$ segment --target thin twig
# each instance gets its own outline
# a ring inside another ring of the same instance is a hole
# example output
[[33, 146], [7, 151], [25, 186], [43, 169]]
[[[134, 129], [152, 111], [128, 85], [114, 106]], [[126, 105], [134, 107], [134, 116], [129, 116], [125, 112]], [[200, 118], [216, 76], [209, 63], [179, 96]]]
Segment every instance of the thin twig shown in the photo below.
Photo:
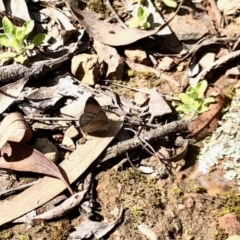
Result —
[[[179, 132], [184, 131], [186, 131], [188, 127], [190, 121], [185, 120], [181, 120], [179, 121], [171, 122], [171, 123], [163, 125], [156, 129], [152, 130], [148, 132], [145, 132], [140, 135], [144, 140], [149, 142], [161, 138], [170, 134]], [[117, 144], [113, 146], [106, 149], [106, 150], [101, 157], [99, 161], [100, 162], [104, 162], [108, 160], [118, 156], [124, 154], [128, 151], [134, 150], [140, 147], [141, 145], [140, 141], [139, 140], [136, 136], [131, 139], [124, 141], [120, 142]]]
[[78, 118], [61, 117], [39, 117], [29, 116], [25, 116], [23, 117], [28, 120], [32, 120], [47, 121], [77, 121], [80, 119]]
[[38, 180], [24, 185], [22, 185], [18, 187], [14, 188], [3, 191], [0, 192], [0, 197], [5, 196], [12, 194], [13, 194], [20, 191], [25, 189], [33, 185], [37, 182], [40, 180]]
[[[111, 84], [125, 88], [135, 91], [143, 93], [150, 95], [152, 92], [152, 90], [151, 89], [147, 90], [134, 88], [129, 86], [116, 83], [110, 80], [104, 80], [107, 81], [111, 81]], [[179, 98], [170, 96], [162, 93], [163, 92], [160, 92], [163, 97], [168, 98], [174, 100], [178, 100], [179, 102]]]

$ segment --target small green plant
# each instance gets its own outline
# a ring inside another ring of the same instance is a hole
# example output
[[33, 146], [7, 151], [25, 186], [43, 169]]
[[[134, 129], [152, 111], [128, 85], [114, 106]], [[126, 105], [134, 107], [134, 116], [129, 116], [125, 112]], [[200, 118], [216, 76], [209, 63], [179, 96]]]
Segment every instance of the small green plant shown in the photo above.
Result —
[[204, 94], [206, 90], [208, 85], [206, 80], [202, 80], [194, 87], [189, 86], [186, 91], [186, 93], [180, 93], [178, 97], [182, 103], [175, 109], [178, 111], [182, 113], [183, 113], [183, 118], [186, 119], [202, 113], [208, 111], [209, 109], [207, 105], [214, 102], [216, 100], [215, 99], [211, 97], [207, 98], [204, 99]]
[[132, 19], [129, 20], [125, 23], [130, 27], [134, 27], [142, 29], [146, 29], [150, 28], [151, 25], [149, 21], [148, 23], [148, 19], [150, 15], [150, 12], [148, 8], [140, 4], [138, 4], [138, 6], [134, 15]]
[[2, 22], [4, 33], [0, 33], [0, 44], [8, 49], [8, 51], [1, 54], [0, 55], [0, 61], [5, 62], [13, 59], [16, 62], [22, 63], [28, 58], [27, 53], [28, 50], [32, 50], [35, 47], [41, 44], [47, 39], [47, 35], [42, 33], [38, 34], [34, 37], [30, 43], [26, 43], [26, 40], [32, 31], [34, 27], [34, 21], [32, 20], [25, 22], [22, 27], [14, 26], [12, 23], [6, 16], [2, 18]]

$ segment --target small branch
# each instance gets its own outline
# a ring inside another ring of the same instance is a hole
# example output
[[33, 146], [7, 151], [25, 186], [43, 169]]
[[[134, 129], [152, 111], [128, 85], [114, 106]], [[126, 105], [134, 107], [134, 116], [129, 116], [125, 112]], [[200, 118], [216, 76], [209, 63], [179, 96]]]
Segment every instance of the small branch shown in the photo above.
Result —
[[[148, 132], [144, 132], [144, 133], [140, 135], [145, 141], [153, 141], [157, 139], [157, 138], [161, 138], [172, 133], [175, 133], [187, 130], [190, 121], [182, 120], [181, 121], [177, 121], [166, 124], [156, 129], [152, 130]], [[123, 141], [111, 147], [107, 148], [105, 152], [104, 151], [104, 156], [101, 157], [99, 161], [101, 163], [118, 156], [124, 154], [129, 151], [134, 150], [142, 146], [140, 141], [138, 137], [132, 137], [134, 138], [124, 141]]]

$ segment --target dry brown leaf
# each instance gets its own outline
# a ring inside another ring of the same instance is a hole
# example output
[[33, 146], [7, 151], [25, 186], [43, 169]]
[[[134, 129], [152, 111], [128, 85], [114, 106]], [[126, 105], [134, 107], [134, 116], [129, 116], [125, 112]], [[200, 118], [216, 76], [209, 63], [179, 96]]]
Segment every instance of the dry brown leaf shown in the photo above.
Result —
[[189, 124], [188, 129], [190, 133], [191, 134], [187, 137], [194, 137], [194, 139], [199, 141], [200, 140], [211, 134], [218, 126], [218, 119], [222, 108], [224, 104], [224, 99], [223, 95], [219, 94], [216, 98], [216, 102], [212, 104], [210, 104], [209, 109], [209, 111], [203, 113], [196, 119]]
[[72, 11], [76, 17], [81, 23], [91, 37], [100, 42], [112, 46], [119, 46], [128, 45], [139, 40], [150, 36], [155, 34], [162, 29], [166, 27], [167, 24], [162, 24], [164, 25], [157, 24], [153, 30], [141, 30], [137, 28], [131, 28], [125, 29], [118, 25], [109, 23], [105, 21], [100, 20], [98, 15], [94, 12], [90, 11], [81, 11], [78, 7], [77, 0], [67, 0], [68, 4], [69, 4]]
[[5, 117], [1, 123], [0, 128], [0, 150], [7, 141], [18, 142], [26, 143], [27, 142], [31, 139], [32, 135], [32, 133], [31, 129], [21, 114], [16, 112], [17, 113], [11, 113]]
[[1, 101], [0, 108], [0, 114], [1, 114], [17, 99], [21, 92], [24, 86], [27, 82], [29, 80], [29, 76], [33, 75], [32, 74], [31, 72], [29, 75], [13, 83], [8, 84], [0, 88], [0, 103]]
[[13, 170], [27, 172], [34, 172], [47, 175], [53, 176], [60, 179], [66, 186], [69, 190], [72, 195], [73, 193], [71, 188], [64, 178], [58, 167], [50, 160], [43, 155], [43, 154], [29, 146], [22, 143], [7, 142], [1, 149], [0, 168]]
[[[45, 177], [34, 185], [15, 197], [11, 199], [6, 201], [0, 205], [1, 218], [0, 219], [0, 225], [9, 222], [38, 207], [42, 205], [52, 199], [64, 190], [67, 186], [60, 180], [55, 178]], [[65, 172], [70, 184], [78, 178], [85, 172], [87, 168], [91, 165], [107, 146], [109, 144], [120, 129], [123, 121], [114, 115], [110, 115], [109, 117], [112, 121], [110, 122], [108, 134], [104, 138], [100, 137], [93, 137], [89, 140], [83, 145], [79, 145], [77, 149], [66, 159], [59, 165]]]

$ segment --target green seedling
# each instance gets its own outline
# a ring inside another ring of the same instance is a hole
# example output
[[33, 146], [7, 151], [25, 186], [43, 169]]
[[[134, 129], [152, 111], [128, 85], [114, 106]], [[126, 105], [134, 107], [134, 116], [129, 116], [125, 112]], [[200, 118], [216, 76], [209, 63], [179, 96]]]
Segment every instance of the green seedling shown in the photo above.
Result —
[[215, 99], [211, 97], [207, 98], [204, 98], [204, 94], [206, 90], [208, 85], [206, 80], [202, 80], [194, 87], [189, 86], [185, 93], [180, 93], [178, 96], [182, 104], [179, 105], [176, 109], [177, 111], [182, 113], [184, 119], [190, 118], [197, 115], [207, 111], [209, 110], [208, 106], [209, 104], [214, 102], [216, 100]]
[[34, 27], [34, 21], [32, 20], [25, 22], [22, 27], [14, 26], [12, 23], [6, 16], [2, 18], [2, 22], [4, 33], [0, 33], [0, 44], [8, 49], [8, 51], [1, 54], [0, 55], [0, 61], [3, 62], [11, 60], [15, 60], [13, 61], [16, 62], [22, 63], [28, 58], [27, 51], [31, 50], [35, 47], [40, 45], [41, 44], [46, 40], [48, 36], [45, 34], [41, 33], [36, 35], [31, 41], [27, 43], [27, 39], [29, 35], [32, 31]]
[[134, 27], [142, 29], [146, 29], [150, 28], [151, 25], [149, 21], [148, 23], [148, 17], [149, 19], [150, 12], [147, 7], [144, 6], [140, 4], [138, 4], [138, 6], [134, 16], [132, 16], [134, 17], [125, 23], [130, 27]]

